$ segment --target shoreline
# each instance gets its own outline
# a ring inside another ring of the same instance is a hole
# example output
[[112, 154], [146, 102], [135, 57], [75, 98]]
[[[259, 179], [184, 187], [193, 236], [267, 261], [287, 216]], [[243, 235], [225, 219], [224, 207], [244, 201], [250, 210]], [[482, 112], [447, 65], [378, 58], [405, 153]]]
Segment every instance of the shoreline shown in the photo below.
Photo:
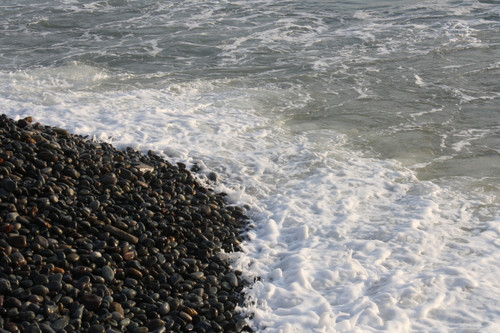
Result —
[[219, 254], [238, 250], [241, 235], [249, 220], [243, 208], [227, 204], [224, 195], [202, 186], [182, 163], [173, 164], [151, 152], [143, 154], [130, 148], [119, 150], [109, 144], [85, 139], [66, 130], [34, 123], [31, 117], [15, 121], [2, 114], [0, 118], [0, 136], [3, 142], [0, 155], [0, 329], [12, 332], [182, 332], [186, 331], [205, 332], [219, 331], [230, 332], [251, 331], [246, 320], [235, 309], [243, 300], [244, 280]]

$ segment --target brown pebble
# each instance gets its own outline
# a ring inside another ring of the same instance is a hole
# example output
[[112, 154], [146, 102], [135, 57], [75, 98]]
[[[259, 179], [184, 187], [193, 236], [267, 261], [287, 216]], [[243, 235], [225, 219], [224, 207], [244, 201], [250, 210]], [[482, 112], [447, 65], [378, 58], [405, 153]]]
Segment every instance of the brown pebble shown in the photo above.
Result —
[[112, 302], [110, 306], [110, 311], [113, 312], [117, 312], [121, 314], [122, 315], [124, 315], [124, 311], [122, 305], [120, 303], [116, 302]]
[[137, 269], [130, 267], [128, 268], [127, 269], [127, 274], [135, 278], [142, 278], [143, 276], [142, 272]]
[[193, 319], [190, 315], [183, 311], [181, 311], [179, 312], [179, 316], [183, 321], [187, 322], [191, 322]]
[[102, 298], [94, 294], [92, 294], [86, 293], [81, 296], [81, 301], [86, 307], [88, 309], [92, 311], [99, 309], [100, 306], [102, 301]]
[[127, 261], [134, 260], [136, 257], [136, 255], [135, 251], [129, 251], [123, 254], [123, 259]]
[[27, 240], [25, 235], [15, 235], [17, 236], [12, 236], [8, 238], [8, 241], [11, 246], [18, 248], [25, 248], [27, 245]]
[[53, 272], [56, 273], [60, 273], [64, 274], [65, 272], [66, 271], [62, 268], [58, 267], [54, 267], [54, 268]]
[[13, 231], [14, 230], [14, 226], [11, 224], [4, 224], [0, 226], [0, 231], [7, 234]]
[[58, 127], [53, 127], [53, 131], [58, 134], [60, 135], [64, 135], [68, 136], [70, 135], [69, 131], [65, 130], [67, 129], [56, 128]]
[[189, 307], [185, 307], [184, 306], [183, 311], [192, 317], [193, 316], [197, 315], [199, 313], [194, 309]]

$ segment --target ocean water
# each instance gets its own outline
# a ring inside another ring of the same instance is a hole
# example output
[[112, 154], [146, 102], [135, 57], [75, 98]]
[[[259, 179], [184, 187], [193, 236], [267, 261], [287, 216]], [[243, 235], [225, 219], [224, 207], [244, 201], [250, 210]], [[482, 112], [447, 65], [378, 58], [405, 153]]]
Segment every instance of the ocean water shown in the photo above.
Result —
[[247, 207], [253, 224], [240, 253], [227, 254], [236, 269], [242, 270], [250, 282], [242, 308], [255, 332], [500, 332], [500, 2], [492, 0], [374, 1], [196, 0], [171, 1], [131, 0], [20, 0], [0, 2], [0, 112], [16, 119], [31, 116], [38, 121], [123, 147], [157, 151], [168, 159], [201, 166], [200, 181], [209, 171], [219, 174], [215, 189], [228, 193], [230, 201]]

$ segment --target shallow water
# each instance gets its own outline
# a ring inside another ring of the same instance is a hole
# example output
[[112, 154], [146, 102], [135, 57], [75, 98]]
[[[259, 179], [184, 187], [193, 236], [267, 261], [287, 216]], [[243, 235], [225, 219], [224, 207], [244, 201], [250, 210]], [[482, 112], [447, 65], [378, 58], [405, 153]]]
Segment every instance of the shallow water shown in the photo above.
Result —
[[0, 111], [18, 119], [32, 114], [37, 120], [124, 147], [158, 151], [171, 160], [200, 164], [204, 173], [215, 171], [219, 176], [218, 189], [228, 192], [232, 201], [248, 205], [254, 226], [241, 254], [232, 254], [235, 268], [244, 270], [250, 280], [260, 278], [247, 289], [248, 300], [241, 310], [252, 315], [251, 324], [258, 332], [320, 332], [425, 331], [494, 332], [499, 330], [500, 220], [498, 214], [500, 179], [500, 102], [500, 7], [497, 1], [426, 1], [422, 2], [356, 1], [252, 1], [48, 1], [0, 4]]

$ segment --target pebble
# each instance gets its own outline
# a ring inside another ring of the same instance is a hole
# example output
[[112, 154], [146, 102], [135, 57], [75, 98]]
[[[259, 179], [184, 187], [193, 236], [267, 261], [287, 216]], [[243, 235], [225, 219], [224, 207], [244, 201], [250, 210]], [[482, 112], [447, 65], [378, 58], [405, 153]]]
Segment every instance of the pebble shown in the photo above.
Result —
[[11, 284], [9, 280], [4, 278], [0, 278], [0, 294], [4, 295], [10, 293], [11, 289]]
[[68, 320], [64, 317], [63, 317], [54, 321], [51, 325], [52, 329], [56, 331], [56, 332], [61, 330], [65, 328], [68, 324]]
[[42, 297], [46, 296], [49, 292], [49, 288], [43, 285], [37, 284], [39, 285], [36, 285], [31, 288], [31, 292], [36, 295], [42, 296]]
[[95, 294], [87, 293], [86, 293], [81, 296], [81, 300], [82, 304], [84, 304], [87, 309], [94, 311], [94, 310], [98, 310], [102, 302], [102, 298]]
[[106, 332], [105, 327], [103, 325], [99, 324], [94, 324], [90, 326], [88, 330], [88, 333], [102, 333]]
[[102, 277], [106, 280], [105, 281], [109, 283], [110, 282], [114, 280], [115, 273], [113, 269], [109, 266], [107, 265], [102, 267], [101, 272]]
[[20, 252], [13, 252], [10, 256], [11, 261], [14, 266], [22, 266], [27, 264], [27, 262], [22, 253]]
[[11, 246], [18, 248], [25, 248], [27, 245], [27, 239], [25, 235], [16, 235], [8, 238], [8, 241]]
[[[85, 139], [66, 130], [34, 123], [31, 117], [14, 121], [0, 114], [0, 259], [0, 330], [49, 333], [68, 332], [203, 332], [228, 330], [238, 332], [251, 331], [235, 306], [242, 300], [245, 283], [217, 253], [236, 251], [248, 221], [242, 208], [226, 205], [224, 195], [203, 187], [195, 178], [183, 163], [172, 164], [151, 152], [143, 154], [130, 148], [120, 151], [108, 144]], [[216, 182], [217, 176], [213, 173], [209, 178]]]

